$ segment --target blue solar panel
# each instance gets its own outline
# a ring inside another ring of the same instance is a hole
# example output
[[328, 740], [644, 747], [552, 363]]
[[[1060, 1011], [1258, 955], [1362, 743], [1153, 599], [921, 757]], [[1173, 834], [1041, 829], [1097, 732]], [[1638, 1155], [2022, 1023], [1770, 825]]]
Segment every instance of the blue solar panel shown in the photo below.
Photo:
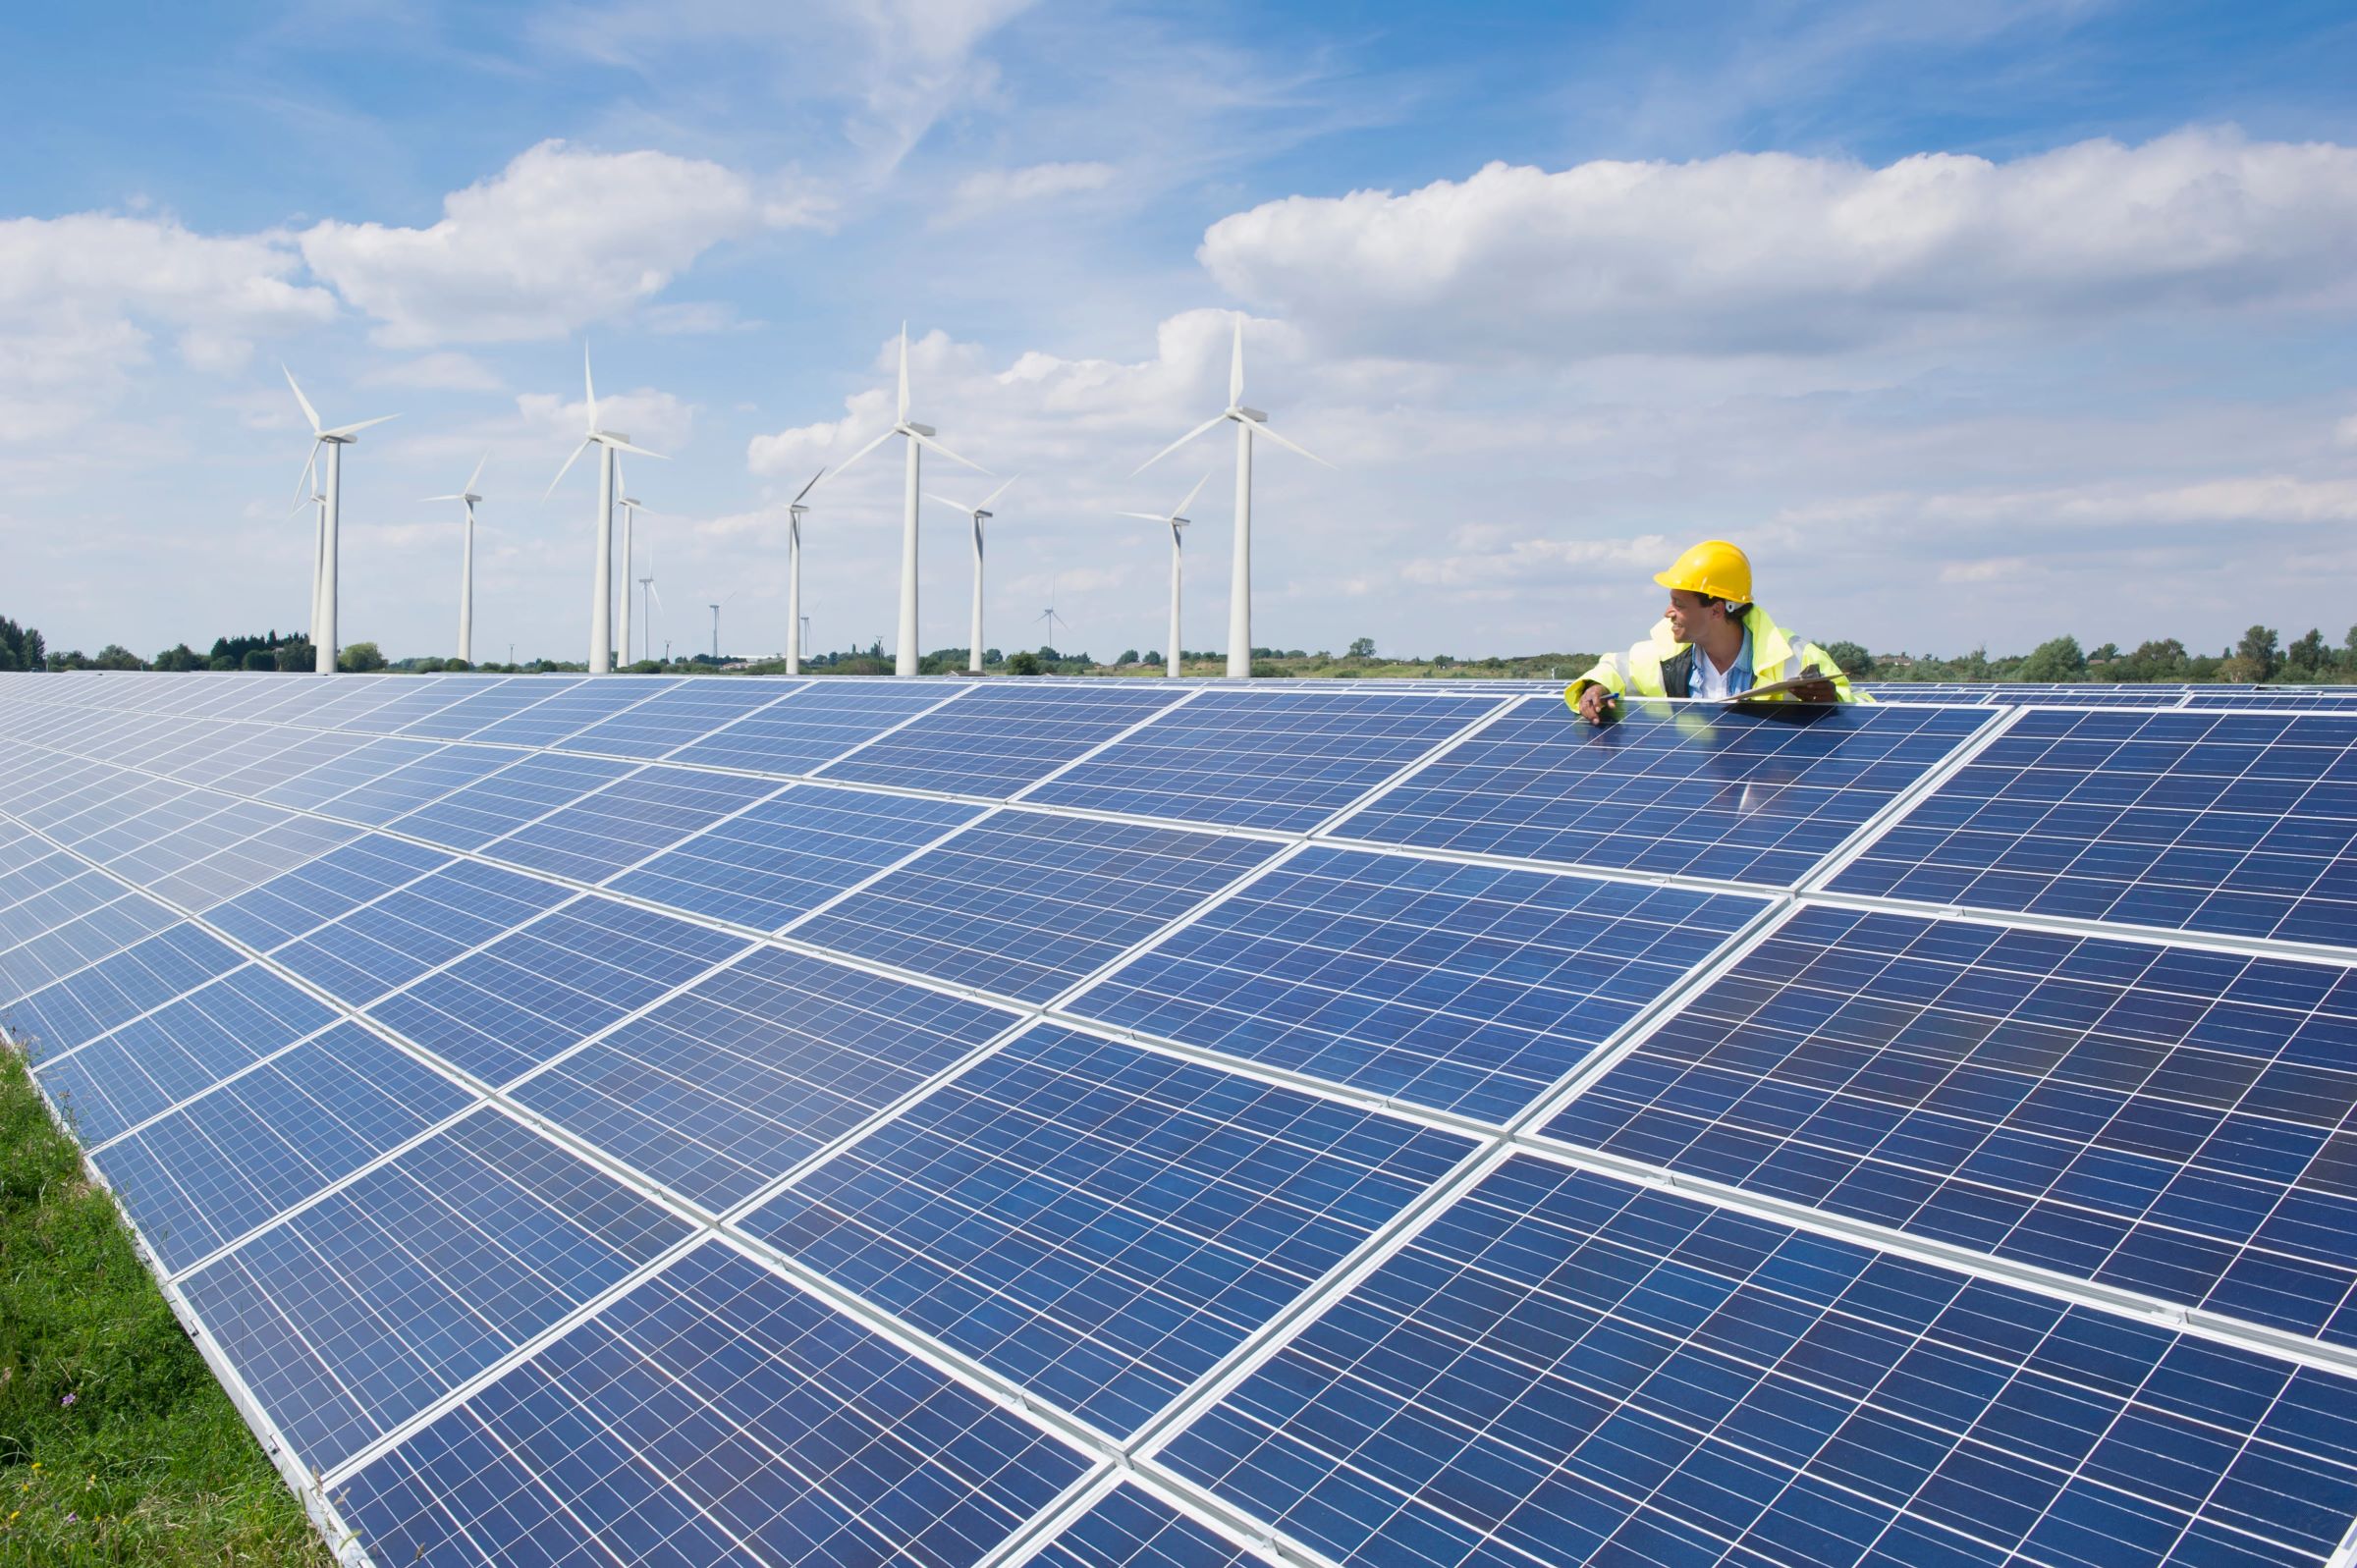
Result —
[[183, 1290], [212, 1329], [217, 1345], [259, 1398], [303, 1463], [324, 1471], [660, 1254], [689, 1230], [682, 1220], [501, 1115], [482, 1109], [374, 1168], [181, 1280]]
[[260, 885], [206, 912], [207, 924], [264, 952], [299, 937], [402, 885], [452, 863], [450, 854], [372, 834]]
[[1587, 866], [1776, 885], [1793, 883], [1989, 719], [1986, 714], [1953, 708], [1843, 707], [1743, 715], [1639, 702], [1616, 723], [1592, 729], [1559, 702], [1538, 701], [1492, 725], [1343, 824], [1341, 835], [1369, 840]]
[[1571, 1141], [2085, 1277], [2348, 1344], [2357, 1337], [2357, 976], [2332, 966], [1817, 908], [1802, 912], [1574, 1101], [1548, 1130]]
[[1068, 1003], [1070, 1012], [1493, 1123], [1510, 1118], [1767, 906], [1759, 899], [1312, 846], [1099, 981]]
[[492, 867], [462, 860], [356, 910], [273, 953], [273, 960], [356, 1006], [364, 1004], [489, 941], [574, 894], [555, 885]]
[[432, 742], [403, 739], [375, 739], [362, 743], [353, 736], [313, 736], [311, 742], [322, 758], [317, 764], [257, 791], [256, 799], [299, 809], [318, 809], [322, 804], [361, 784], [381, 779], [399, 769], [447, 749]]
[[64, 1055], [45, 1058], [37, 1069], [41, 1083], [85, 1147], [94, 1147], [329, 1023], [336, 1016], [330, 1008], [264, 969], [248, 963]]
[[945, 980], [1033, 1001], [1044, 1001], [1269, 858], [1278, 847], [1268, 842], [1148, 827], [1005, 811], [990, 817], [795, 927], [796, 938]]
[[823, 769], [824, 778], [1004, 798], [1175, 702], [1182, 693], [1149, 682], [1085, 681], [1068, 685], [969, 687], [955, 700]]
[[475, 692], [408, 725], [401, 732], [411, 735], [454, 739], [469, 736], [503, 720], [536, 706], [578, 684], [576, 678], [543, 675], [503, 678], [493, 686]]
[[1261, 1561], [1136, 1486], [1124, 1481], [1058, 1534], [1027, 1561], [1041, 1568], [1241, 1568]]
[[0, 1007], [5, 1007], [12, 1036], [32, 1042], [36, 1059], [78, 1047], [242, 963], [239, 953], [193, 925], [173, 922], [170, 913], [136, 893], [69, 923], [55, 935], [61, 940], [75, 937], [93, 921], [115, 921], [91, 963], [62, 962], [57, 969], [64, 978], [25, 996], [13, 985], [16, 955], [41, 945], [39, 940], [0, 955]]
[[661, 851], [781, 787], [774, 782], [698, 770], [650, 766], [482, 847], [489, 857], [587, 882], [600, 882], [626, 867]]
[[1082, 1474], [1082, 1458], [984, 1396], [962, 1387], [721, 1245], [706, 1244], [357, 1474], [343, 1503], [382, 1563], [471, 1558], [579, 1563], [605, 1559], [604, 1546], [635, 1541], [634, 1561], [840, 1565], [901, 1563], [955, 1568], [976, 1562]]
[[535, 753], [390, 823], [392, 831], [470, 851], [634, 770], [633, 765], [594, 758]]
[[1501, 705], [1503, 698], [1315, 692], [1249, 693], [1210, 690], [1025, 794], [1030, 801], [1230, 826], [1306, 832]]
[[677, 685], [677, 680], [610, 676], [583, 680], [523, 710], [492, 722], [465, 737], [470, 740], [499, 745], [551, 746]]
[[743, 1221], [746, 1228], [845, 1286], [1116, 1435], [1128, 1433], [1178, 1396], [1470, 1152], [1471, 1140], [1048, 1025], [1038, 1025], [811, 1171]]
[[949, 697], [951, 693], [927, 681], [899, 684], [844, 680], [820, 680], [669, 754], [668, 760], [779, 774], [803, 774]]
[[764, 930], [775, 930], [858, 882], [978, 816], [984, 808], [976, 805], [813, 785], [790, 785], [783, 792], [608, 883], [614, 891]]
[[344, 1023], [275, 1055], [94, 1154], [95, 1162], [168, 1271], [184, 1270], [471, 1103], [472, 1096], [354, 1024]]
[[1927, 901], [2348, 946], [2357, 928], [2357, 715], [2031, 713], [1914, 808], [1832, 882], [1835, 890]]
[[685, 680], [570, 737], [558, 749], [653, 759], [762, 708], [807, 683], [755, 677], [739, 680]]
[[517, 1100], [692, 1202], [714, 1212], [729, 1209], [880, 1109], [1007, 1030], [1014, 1018], [999, 1009], [777, 948], [761, 948], [514, 1088]]
[[336, 728], [388, 735], [445, 711], [468, 697], [479, 695], [509, 681], [506, 676], [458, 674], [434, 682], [402, 682], [392, 699], [346, 718]]
[[517, 753], [502, 748], [448, 744], [357, 784], [314, 807], [328, 817], [379, 827], [517, 763]]
[[503, 1084], [744, 949], [745, 942], [660, 914], [601, 898], [583, 897], [499, 939], [370, 1006], [371, 1015], [459, 1068], [488, 1083]]
[[1164, 1461], [1332, 1557], [1367, 1560], [1846, 1564], [2310, 1562], [2331, 1554], [2357, 1506], [2357, 1384], [2336, 1377], [1524, 1157], [1504, 1165], [1168, 1446]]

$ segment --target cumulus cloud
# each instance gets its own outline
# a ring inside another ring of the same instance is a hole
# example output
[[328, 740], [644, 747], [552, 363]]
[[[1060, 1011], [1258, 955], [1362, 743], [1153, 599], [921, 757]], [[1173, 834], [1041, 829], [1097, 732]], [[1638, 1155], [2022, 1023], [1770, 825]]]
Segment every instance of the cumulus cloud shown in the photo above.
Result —
[[371, 367], [357, 378], [361, 385], [431, 390], [492, 392], [500, 390], [503, 384], [497, 373], [477, 358], [458, 351], [441, 351]]
[[1295, 318], [1331, 341], [1439, 355], [1821, 352], [1926, 334], [2107, 317], [2149, 308], [2344, 303], [2357, 296], [2345, 259], [2357, 245], [2357, 147], [2251, 141], [2229, 130], [2193, 129], [2133, 146], [2098, 139], [2005, 162], [1946, 153], [1913, 155], [1884, 167], [1782, 153], [1734, 153], [1683, 163], [1594, 161], [1557, 172], [1494, 162], [1465, 181], [1441, 181], [1401, 195], [1379, 189], [1270, 202], [1213, 224], [1197, 255], [1233, 294]]
[[718, 164], [647, 150], [602, 155], [550, 139], [519, 155], [499, 175], [447, 196], [442, 220], [424, 229], [325, 220], [300, 236], [303, 260], [347, 300], [378, 322], [375, 338], [389, 347], [415, 348], [455, 342], [512, 342], [558, 337], [649, 300], [715, 243], [769, 228], [816, 223], [824, 207], [808, 193], [765, 192], [746, 177]]

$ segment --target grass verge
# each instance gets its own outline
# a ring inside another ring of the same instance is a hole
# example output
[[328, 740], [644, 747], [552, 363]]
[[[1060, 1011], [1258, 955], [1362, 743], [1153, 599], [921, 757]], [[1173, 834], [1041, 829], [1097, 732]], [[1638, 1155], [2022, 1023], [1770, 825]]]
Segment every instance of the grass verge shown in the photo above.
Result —
[[111, 1196], [87, 1182], [75, 1145], [51, 1122], [19, 1051], [0, 1041], [0, 1565], [298, 1565], [324, 1568], [331, 1560], [307, 1519], [183, 1329], [137, 1254]]

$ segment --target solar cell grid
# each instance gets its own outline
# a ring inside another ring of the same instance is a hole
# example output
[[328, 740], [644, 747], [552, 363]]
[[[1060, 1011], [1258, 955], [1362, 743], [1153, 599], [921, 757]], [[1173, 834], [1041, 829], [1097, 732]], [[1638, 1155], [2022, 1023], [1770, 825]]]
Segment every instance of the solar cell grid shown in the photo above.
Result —
[[206, 923], [263, 952], [299, 937], [398, 887], [453, 863], [453, 857], [441, 851], [380, 836], [372, 835], [336, 848], [253, 888], [205, 912]]
[[984, 1396], [954, 1382], [718, 1243], [701, 1247], [351, 1480], [345, 1504], [384, 1560], [438, 1560], [473, 1540], [513, 1541], [518, 1522], [528, 1522], [535, 1550], [565, 1561], [593, 1541], [665, 1541], [677, 1561], [787, 1564], [913, 1563], [945, 1568], [975, 1562], [1082, 1474], [1082, 1458]]
[[1735, 715], [1637, 702], [1616, 723], [1592, 729], [1555, 701], [1527, 702], [1341, 824], [1338, 837], [1593, 867], [1775, 885], [1800, 880], [1890, 800], [1988, 722], [1986, 714], [1950, 708], [1867, 707]]
[[550, 699], [579, 683], [571, 677], [542, 675], [507, 677], [404, 726], [403, 733], [426, 738], [463, 739], [497, 723]]
[[1162, 1450], [1165, 1462], [1336, 1559], [1413, 1551], [1421, 1561], [1738, 1561], [1788, 1564], [2314, 1562], [2334, 1550], [2357, 1503], [2357, 1390], [2345, 1379], [1522, 1156], [1500, 1168]]
[[1274, 843], [1175, 830], [1003, 811], [996, 813], [795, 926], [794, 936], [817, 946], [1031, 1001], [1044, 1001], [1276, 854]]
[[1025, 799], [1087, 809], [1280, 831], [1307, 831], [1501, 705], [1501, 698], [1309, 692], [1255, 694], [1208, 690], [1025, 794]]
[[350, 749], [322, 748], [326, 755], [318, 764], [258, 791], [257, 799], [301, 809], [313, 809], [360, 785], [383, 778], [404, 766], [445, 749], [433, 743], [407, 739], [374, 739], [355, 745], [349, 736], [328, 745]]
[[1815, 908], [1801, 913], [1572, 1102], [1548, 1129], [1565, 1140], [2289, 1331], [2357, 1344], [2357, 976], [2339, 967]]
[[[233, 968], [243, 960], [232, 948], [135, 892], [67, 923], [56, 932], [0, 954], [0, 980], [14, 979], [16, 955], [35, 949], [41, 975], [54, 983], [15, 991], [0, 983], [0, 1006], [7, 1007], [12, 1035], [37, 1042], [36, 1056], [70, 1050]], [[81, 928], [115, 911], [103, 938]], [[68, 950], [62, 941], [86, 936], [88, 956], [79, 947]]]
[[498, 770], [391, 821], [390, 830], [469, 852], [528, 822], [576, 800], [633, 770], [633, 765], [592, 758], [537, 753], [523, 755]]
[[1495, 1123], [1511, 1117], [1767, 906], [1756, 899], [1481, 866], [1453, 865], [1314, 844], [1074, 997], [1068, 1010], [1129, 1029]]
[[679, 683], [671, 679], [607, 676], [583, 679], [562, 691], [470, 732], [466, 739], [484, 743], [535, 747], [552, 746], [623, 711], [660, 695]]
[[312, 935], [276, 950], [272, 959], [355, 1006], [364, 1004], [521, 924], [574, 894], [544, 881], [466, 861], [458, 861], [323, 926]]
[[379, 827], [516, 764], [517, 753], [499, 748], [450, 744], [423, 751], [389, 771], [356, 780], [351, 787], [317, 803], [314, 809], [334, 818]]
[[895, 683], [819, 680], [750, 715], [728, 724], [670, 754], [668, 760], [771, 773], [803, 774], [952, 696], [932, 682]]
[[748, 677], [741, 680], [686, 680], [591, 727], [560, 743], [560, 749], [653, 759], [804, 687], [807, 681]]
[[1471, 1140], [1048, 1025], [1037, 1025], [801, 1177], [745, 1220], [743, 1226], [842, 1284], [1116, 1435], [1128, 1433], [1178, 1395], [1470, 1152]]
[[825, 779], [869, 783], [961, 794], [1007, 797], [1184, 696], [1151, 683], [1107, 681], [1059, 686], [968, 687], [945, 705], [819, 770]]
[[796, 784], [639, 867], [610, 880], [611, 889], [706, 916], [773, 931], [848, 888], [978, 816], [985, 808], [976, 805]]
[[1264, 1560], [1234, 1545], [1137, 1486], [1124, 1482], [1075, 1519], [1027, 1561], [1041, 1568], [1240, 1568]]
[[2357, 715], [2110, 714], [2030, 712], [1924, 800], [1833, 880], [1834, 890], [1938, 903], [2348, 946], [2357, 921]]
[[780, 788], [776, 782], [696, 770], [653, 766], [622, 779], [482, 847], [489, 857], [587, 882], [601, 882], [629, 866], [667, 848]]

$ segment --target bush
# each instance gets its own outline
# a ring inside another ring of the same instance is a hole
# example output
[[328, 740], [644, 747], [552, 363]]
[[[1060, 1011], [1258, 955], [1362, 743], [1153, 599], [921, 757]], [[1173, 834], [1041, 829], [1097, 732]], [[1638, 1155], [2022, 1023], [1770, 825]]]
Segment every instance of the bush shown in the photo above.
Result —
[[2086, 660], [2075, 637], [2064, 635], [2039, 645], [2012, 673], [2011, 679], [2028, 682], [2065, 682], [2083, 680], [2086, 676]]
[[143, 662], [119, 644], [110, 643], [103, 647], [93, 661], [93, 667], [102, 670], [142, 670], [146, 668]]
[[186, 672], [201, 668], [204, 662], [185, 641], [159, 653], [152, 664], [156, 671], [172, 672]]
[[1019, 650], [1004, 660], [1004, 673], [1011, 676], [1037, 676], [1043, 673], [1044, 667], [1039, 655], [1027, 650]]
[[383, 670], [387, 663], [377, 644], [370, 640], [346, 645], [340, 652], [337, 661], [337, 669], [349, 673], [363, 673]]

